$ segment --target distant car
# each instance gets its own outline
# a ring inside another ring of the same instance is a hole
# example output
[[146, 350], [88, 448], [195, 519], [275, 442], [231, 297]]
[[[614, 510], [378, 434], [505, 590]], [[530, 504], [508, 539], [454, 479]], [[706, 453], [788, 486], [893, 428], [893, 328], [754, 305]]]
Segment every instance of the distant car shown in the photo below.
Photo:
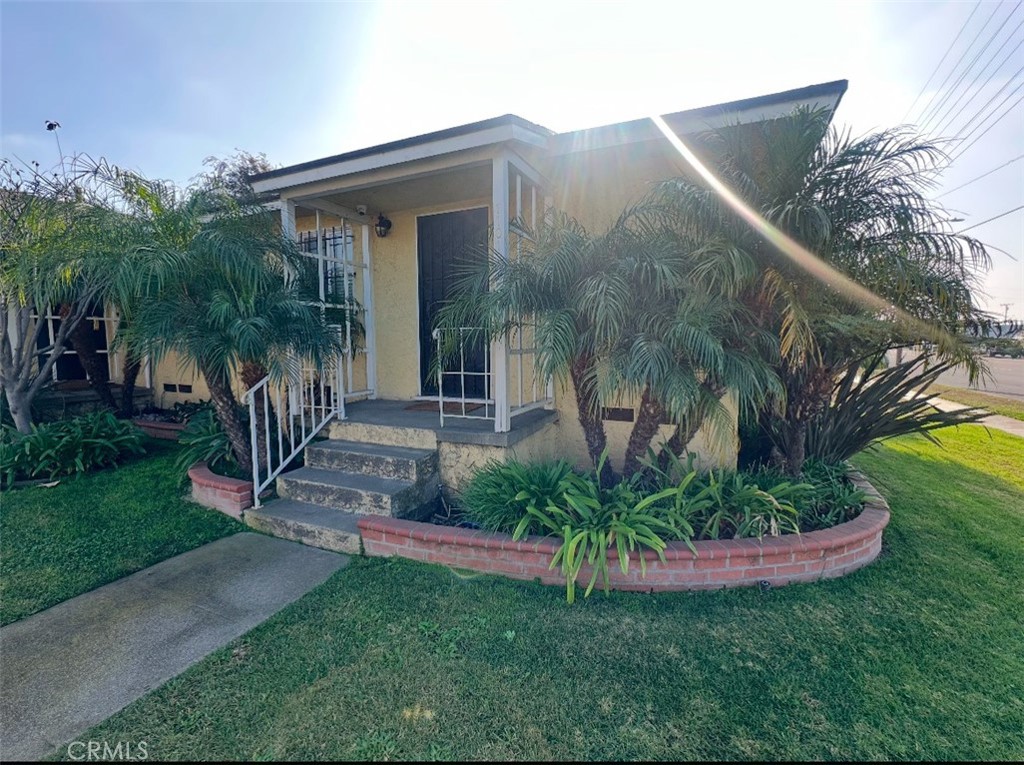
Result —
[[1020, 340], [1005, 338], [1001, 339], [991, 340], [983, 347], [983, 351], [988, 357], [1004, 356], [1016, 359], [1024, 357], [1024, 345]]

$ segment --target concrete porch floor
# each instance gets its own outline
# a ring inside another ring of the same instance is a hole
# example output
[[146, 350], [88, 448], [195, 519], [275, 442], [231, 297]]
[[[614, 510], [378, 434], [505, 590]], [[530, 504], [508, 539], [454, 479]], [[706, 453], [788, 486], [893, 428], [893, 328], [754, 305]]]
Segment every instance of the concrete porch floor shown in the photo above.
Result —
[[346, 423], [407, 428], [433, 431], [438, 441], [495, 446], [511, 446], [536, 432], [548, 424], [558, 421], [558, 414], [555, 410], [535, 409], [513, 417], [510, 431], [505, 433], [494, 433], [494, 422], [490, 419], [468, 419], [446, 416], [443, 428], [435, 402], [432, 411], [410, 410], [406, 407], [431, 402], [377, 399], [353, 402], [346, 405]]

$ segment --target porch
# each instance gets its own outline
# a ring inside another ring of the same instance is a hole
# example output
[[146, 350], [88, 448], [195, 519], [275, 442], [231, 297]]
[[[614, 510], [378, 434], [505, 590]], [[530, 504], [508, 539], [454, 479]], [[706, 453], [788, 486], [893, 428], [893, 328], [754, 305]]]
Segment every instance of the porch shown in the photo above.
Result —
[[507, 448], [512, 447], [559, 419], [557, 412], [552, 410], [534, 409], [515, 416], [511, 419], [509, 430], [496, 433], [491, 421], [481, 418], [455, 418], [446, 416], [442, 425], [437, 402], [416, 402], [378, 399], [359, 401], [346, 406], [345, 419], [332, 425], [331, 436], [339, 438], [353, 435], [354, 430], [366, 427], [396, 429], [402, 431], [419, 431], [438, 442]]
[[541, 129], [516, 118], [500, 118], [458, 130], [384, 146], [261, 175], [253, 182], [256, 190], [276, 193], [283, 231], [296, 240], [308, 264], [295, 276], [309, 299], [339, 331], [345, 349], [334, 366], [306, 369], [276, 390], [267, 380], [246, 393], [251, 415], [254, 484], [259, 494], [319, 432], [349, 442], [433, 450], [457, 455], [460, 464], [500, 457], [556, 420], [553, 385], [537, 374], [532, 328], [524, 324], [502, 337], [489, 337], [472, 326], [435, 331], [437, 313], [450, 297], [463, 260], [471, 254], [485, 268], [489, 258], [516, 259], [520, 248], [509, 223], [517, 218], [533, 228], [547, 203], [545, 176], [536, 169], [539, 149], [547, 143]]
[[[339, 160], [328, 167], [305, 170], [274, 184], [280, 191], [279, 207], [283, 229], [297, 240], [311, 267], [301, 276], [310, 295], [340, 329], [346, 349], [335, 380], [328, 380], [330, 391], [342, 390], [337, 415], [344, 420], [353, 402], [378, 399], [437, 402], [431, 427], [447, 429], [465, 418], [468, 432], [511, 433], [513, 419], [531, 410], [554, 408], [553, 388], [535, 374], [532, 328], [524, 326], [504, 337], [485, 337], [470, 326], [433, 331], [438, 311], [450, 297], [461, 268], [472, 256], [483, 266], [487, 257], [515, 259], [520, 246], [508, 224], [516, 218], [534, 227], [546, 204], [546, 182], [530, 158], [534, 140], [517, 124], [500, 128], [486, 124], [452, 144], [450, 135], [424, 144], [419, 160], [394, 162], [386, 146], [374, 156]], [[409, 150], [395, 153], [408, 160]]]

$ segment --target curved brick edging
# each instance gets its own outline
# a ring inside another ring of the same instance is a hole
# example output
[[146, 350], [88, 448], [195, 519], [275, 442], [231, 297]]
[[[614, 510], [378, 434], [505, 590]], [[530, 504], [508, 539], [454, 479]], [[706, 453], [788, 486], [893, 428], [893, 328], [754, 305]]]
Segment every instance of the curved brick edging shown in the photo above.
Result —
[[[683, 542], [669, 543], [663, 564], [651, 550], [644, 553], [647, 564], [646, 577], [642, 577], [636, 552], [627, 575], [623, 575], [613, 552], [610, 556], [610, 587], [617, 590], [656, 591], [713, 589], [755, 585], [765, 580], [775, 586], [842, 576], [872, 562], [881, 551], [882, 532], [891, 517], [886, 502], [860, 473], [851, 473], [852, 481], [868, 495], [864, 509], [856, 519], [827, 530], [754, 540], [695, 541], [696, 557]], [[544, 584], [565, 584], [559, 570], [548, 567], [558, 544], [553, 538], [533, 537], [517, 542], [507, 535], [380, 517], [365, 517], [358, 522], [366, 555], [377, 557], [396, 556], [526, 580], [538, 579]], [[585, 565], [579, 581], [589, 582], [590, 572]]]
[[209, 508], [219, 510], [239, 520], [242, 520], [242, 512], [252, 506], [253, 486], [252, 482], [214, 474], [207, 466], [205, 462], [198, 462], [187, 472], [192, 484], [192, 500]]
[[132, 422], [149, 436], [156, 439], [177, 441], [181, 433], [187, 425], [183, 423], [166, 422], [138, 419], [133, 419]]

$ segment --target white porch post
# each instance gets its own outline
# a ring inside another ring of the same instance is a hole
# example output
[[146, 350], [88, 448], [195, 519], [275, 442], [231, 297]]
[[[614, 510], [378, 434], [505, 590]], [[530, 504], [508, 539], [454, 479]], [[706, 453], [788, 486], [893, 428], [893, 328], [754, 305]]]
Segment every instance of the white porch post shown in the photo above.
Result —
[[294, 201], [289, 199], [282, 199], [280, 203], [281, 224], [284, 235], [293, 240], [297, 239], [296, 224], [296, 206]]
[[[546, 397], [550, 403], [545, 408], [550, 410], [555, 408], [554, 399], [555, 394], [554, 387], [553, 378], [549, 377], [546, 383]], [[546, 219], [547, 212], [553, 207], [553, 197], [545, 193], [543, 201], [542, 219]], [[533, 226], [536, 227], [536, 222]]]
[[[296, 227], [296, 206], [294, 201], [289, 199], [280, 199], [280, 211], [282, 231], [284, 236], [294, 241], [298, 239]], [[289, 415], [293, 417], [300, 414], [301, 406], [297, 389], [301, 379], [301, 371], [299, 376], [289, 381], [287, 388], [288, 406]], [[296, 278], [296, 273], [286, 273], [286, 279], [290, 280]]]
[[[508, 258], [509, 220], [509, 166], [507, 158], [504, 154], [492, 160], [492, 209], [493, 247], [497, 257]], [[492, 371], [492, 393], [495, 403], [495, 432], [509, 432], [511, 425], [510, 403], [508, 398], [507, 359], [505, 338], [493, 338], [491, 345]]]
[[377, 399], [377, 362], [375, 336], [375, 310], [373, 296], [373, 287], [371, 253], [370, 246], [370, 225], [362, 224], [361, 229], [362, 261], [365, 267], [364, 271], [363, 286], [364, 326], [366, 354], [366, 367], [367, 387], [371, 392], [369, 398]]

